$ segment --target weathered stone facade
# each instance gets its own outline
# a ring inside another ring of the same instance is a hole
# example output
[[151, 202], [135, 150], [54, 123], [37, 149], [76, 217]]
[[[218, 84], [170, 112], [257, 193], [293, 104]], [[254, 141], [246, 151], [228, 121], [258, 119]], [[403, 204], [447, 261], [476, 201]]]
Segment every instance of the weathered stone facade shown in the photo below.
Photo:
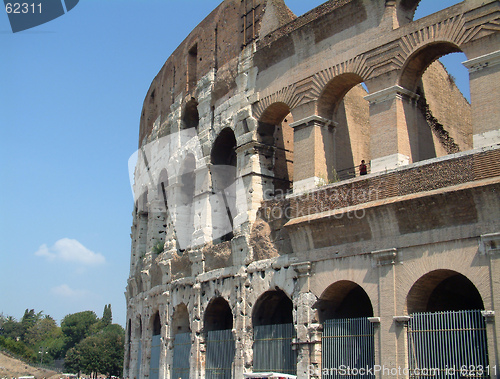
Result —
[[[174, 337], [190, 332], [189, 378], [206, 378], [207, 374], [207, 331], [231, 329], [235, 344], [229, 376], [239, 378], [255, 369], [254, 325], [293, 323], [297, 377], [317, 377], [321, 369], [323, 321], [334, 318], [368, 317], [374, 326], [374, 364], [390, 367], [409, 367], [407, 320], [416, 312], [481, 309], [485, 315], [489, 364], [499, 369], [500, 325], [494, 313], [500, 301], [500, 142], [500, 1], [491, 0], [467, 0], [417, 21], [411, 21], [419, 0], [332, 0], [297, 18], [281, 0], [225, 0], [189, 34], [164, 65], [147, 92], [141, 118], [136, 189], [130, 273], [127, 289], [127, 331], [124, 376], [174, 378]], [[470, 76], [471, 104], [464, 98], [438, 59], [451, 52], [465, 52]], [[223, 191], [228, 185], [218, 167], [238, 178], [233, 197]], [[359, 174], [360, 160], [365, 160], [370, 168], [367, 176]], [[408, 377], [391, 372], [376, 377]]]

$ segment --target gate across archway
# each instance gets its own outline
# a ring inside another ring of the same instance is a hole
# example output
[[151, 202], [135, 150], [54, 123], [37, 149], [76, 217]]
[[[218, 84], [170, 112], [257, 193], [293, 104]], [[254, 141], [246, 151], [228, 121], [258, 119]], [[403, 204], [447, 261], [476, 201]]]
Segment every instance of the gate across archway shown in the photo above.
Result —
[[369, 378], [374, 378], [373, 372], [374, 364], [374, 329], [373, 324], [365, 317], [360, 318], [356, 318], [334, 319], [326, 320], [323, 325], [322, 348], [322, 379], [329, 379], [344, 378], [348, 379], [362, 377]]
[[206, 368], [205, 379], [230, 379], [232, 376], [232, 371], [235, 352], [235, 343], [232, 329], [228, 329], [226, 330], [216, 330], [207, 332], [207, 347]]
[[293, 348], [292, 342], [296, 335], [294, 324], [277, 324], [272, 325], [254, 326], [254, 371], [257, 372], [269, 371], [287, 374], [296, 375], [296, 352]]
[[452, 311], [429, 313], [429, 312], [413, 314], [408, 324], [408, 345], [410, 378], [423, 378], [432, 375], [437, 378], [463, 378], [467, 377], [480, 378], [489, 378], [486, 327], [486, 322], [480, 310], [466, 310], [462, 311]]
[[191, 347], [191, 333], [180, 333], [175, 335], [174, 339], [173, 348], [173, 358], [172, 373], [172, 377], [178, 379], [189, 379], [190, 369], [190, 362], [189, 362]]

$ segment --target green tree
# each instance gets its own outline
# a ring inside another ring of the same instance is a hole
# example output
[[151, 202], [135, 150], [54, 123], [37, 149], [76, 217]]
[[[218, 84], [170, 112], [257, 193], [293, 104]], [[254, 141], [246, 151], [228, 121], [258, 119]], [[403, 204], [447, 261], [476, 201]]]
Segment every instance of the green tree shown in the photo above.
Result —
[[91, 326], [96, 323], [98, 319], [96, 315], [93, 311], [84, 311], [65, 316], [61, 323], [61, 328], [64, 335], [66, 339], [66, 350], [70, 349], [85, 338], [90, 335]]
[[102, 322], [104, 327], [106, 327], [112, 324], [112, 317], [111, 304], [107, 304], [109, 305], [105, 305], [102, 318]]
[[66, 355], [65, 364], [66, 369], [76, 372], [80, 371], [90, 375], [100, 373], [105, 374], [109, 377], [113, 375], [120, 376], [123, 369], [124, 341], [125, 332], [121, 325], [113, 324], [108, 326], [95, 335], [90, 336], [81, 341], [73, 348], [69, 350]]

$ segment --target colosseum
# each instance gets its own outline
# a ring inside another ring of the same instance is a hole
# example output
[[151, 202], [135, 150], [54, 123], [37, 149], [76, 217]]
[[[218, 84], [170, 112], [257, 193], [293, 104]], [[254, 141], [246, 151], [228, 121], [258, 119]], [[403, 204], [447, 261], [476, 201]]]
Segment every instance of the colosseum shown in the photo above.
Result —
[[[499, 378], [500, 322], [496, 323], [495, 308], [500, 302], [500, 6], [499, 0], [467, 0], [425, 17], [413, 21], [420, 0], [331, 0], [297, 18], [282, 0], [224, 0], [180, 44], [151, 83], [140, 117], [139, 147], [136, 159], [130, 273], [126, 290], [127, 312], [124, 376], [130, 378], [225, 378], [296, 376], [300, 378], [465, 378]], [[456, 52], [464, 53], [470, 88], [470, 102], [464, 97], [438, 58]]]

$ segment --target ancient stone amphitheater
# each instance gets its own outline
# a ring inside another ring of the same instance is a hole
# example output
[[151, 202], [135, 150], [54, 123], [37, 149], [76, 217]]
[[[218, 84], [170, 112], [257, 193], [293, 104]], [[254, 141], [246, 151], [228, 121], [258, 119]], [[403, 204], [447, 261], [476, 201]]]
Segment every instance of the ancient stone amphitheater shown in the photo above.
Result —
[[[282, 0], [225, 0], [186, 37], [150, 84], [141, 115], [135, 182], [135, 200], [130, 271], [127, 288], [127, 330], [124, 376], [131, 378], [242, 378], [249, 373], [276, 372], [307, 378], [499, 377], [500, 322], [496, 322], [495, 309], [500, 303], [500, 1], [491, 0], [466, 0], [427, 17], [412, 21], [420, 0], [331, 0], [297, 18]], [[438, 58], [456, 52], [464, 53], [472, 100], [468, 103]]]

